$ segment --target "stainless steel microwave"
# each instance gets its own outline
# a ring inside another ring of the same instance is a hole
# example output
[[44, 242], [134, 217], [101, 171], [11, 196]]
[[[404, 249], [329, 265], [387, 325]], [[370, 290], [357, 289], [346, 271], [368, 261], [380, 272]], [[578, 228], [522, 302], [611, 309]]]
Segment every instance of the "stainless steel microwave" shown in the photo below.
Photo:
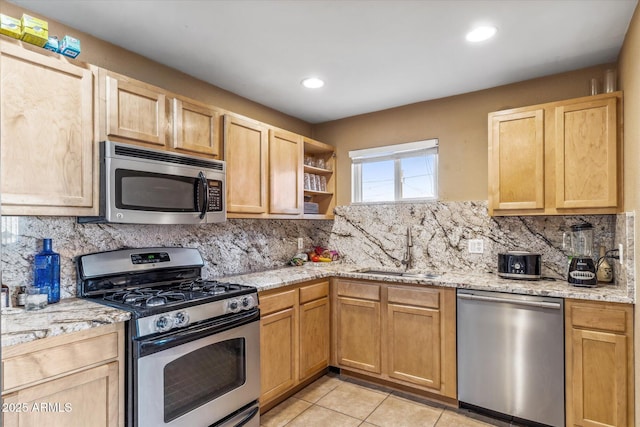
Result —
[[225, 179], [225, 162], [147, 148], [104, 140], [100, 145], [101, 166], [100, 171], [100, 217], [78, 217], [78, 223], [112, 222], [117, 223], [152, 224], [200, 224], [222, 222], [226, 220]]

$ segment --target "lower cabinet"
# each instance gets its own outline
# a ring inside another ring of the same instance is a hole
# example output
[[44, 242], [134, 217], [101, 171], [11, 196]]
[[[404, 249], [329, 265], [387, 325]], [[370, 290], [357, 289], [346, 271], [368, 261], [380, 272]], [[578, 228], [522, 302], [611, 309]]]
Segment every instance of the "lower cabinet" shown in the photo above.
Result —
[[404, 286], [399, 284], [350, 280], [338, 280], [335, 284], [335, 325], [334, 332], [335, 364], [343, 369], [367, 376], [455, 399], [457, 395], [456, 376], [455, 289], [420, 286]]
[[329, 364], [330, 331], [329, 282], [322, 280], [261, 292], [259, 296], [261, 315], [261, 388], [260, 405], [263, 412], [269, 409], [285, 397], [299, 385], [325, 370]]
[[616, 426], [620, 427], [634, 425], [633, 352], [633, 306], [625, 304], [607, 303], [589, 301], [565, 300], [565, 331], [566, 349], [565, 353], [567, 426]]
[[2, 425], [6, 427], [48, 426], [52, 427], [119, 426], [124, 425], [123, 376], [123, 324], [119, 323], [17, 345], [3, 349], [2, 357], [3, 401]]

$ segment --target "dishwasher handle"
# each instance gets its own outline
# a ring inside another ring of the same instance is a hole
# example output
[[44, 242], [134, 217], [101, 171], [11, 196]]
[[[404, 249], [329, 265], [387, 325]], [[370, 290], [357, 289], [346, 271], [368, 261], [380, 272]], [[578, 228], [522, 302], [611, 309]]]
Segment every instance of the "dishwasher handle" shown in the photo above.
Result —
[[561, 303], [538, 301], [533, 301], [523, 300], [485, 296], [470, 294], [459, 294], [457, 296], [459, 299], [474, 300], [478, 301], [491, 302], [508, 303], [521, 305], [526, 306], [550, 309], [561, 309]]

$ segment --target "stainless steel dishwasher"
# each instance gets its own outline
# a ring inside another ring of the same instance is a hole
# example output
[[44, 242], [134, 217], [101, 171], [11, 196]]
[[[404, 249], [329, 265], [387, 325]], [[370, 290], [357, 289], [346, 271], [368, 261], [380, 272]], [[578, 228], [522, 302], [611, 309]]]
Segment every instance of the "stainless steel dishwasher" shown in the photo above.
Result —
[[563, 299], [557, 298], [459, 289], [457, 293], [457, 337], [458, 397], [460, 406], [490, 413], [495, 416], [553, 426], [565, 425]]

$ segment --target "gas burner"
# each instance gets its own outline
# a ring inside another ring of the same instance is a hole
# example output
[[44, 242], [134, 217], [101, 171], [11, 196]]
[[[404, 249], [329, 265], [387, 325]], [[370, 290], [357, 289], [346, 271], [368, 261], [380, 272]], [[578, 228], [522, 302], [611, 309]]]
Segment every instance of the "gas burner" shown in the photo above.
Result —
[[163, 305], [167, 303], [167, 299], [165, 297], [161, 296], [152, 296], [145, 301], [145, 305], [148, 307], [153, 307]]
[[223, 284], [218, 282], [205, 282], [202, 287], [202, 291], [208, 294], [215, 295], [223, 294], [229, 290], [229, 286], [227, 284]]

